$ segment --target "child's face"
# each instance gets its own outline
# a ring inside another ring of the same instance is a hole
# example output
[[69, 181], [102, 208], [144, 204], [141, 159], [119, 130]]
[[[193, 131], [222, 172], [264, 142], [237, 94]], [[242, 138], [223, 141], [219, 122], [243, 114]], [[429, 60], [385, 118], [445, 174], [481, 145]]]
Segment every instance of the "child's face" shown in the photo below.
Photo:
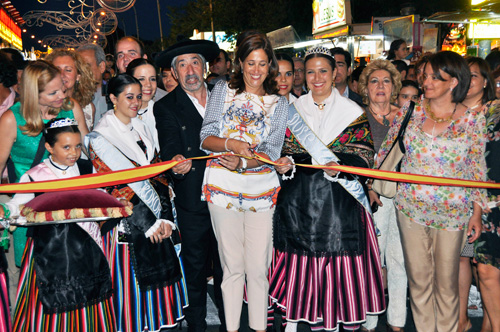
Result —
[[46, 147], [52, 157], [53, 161], [61, 165], [68, 166], [73, 166], [80, 157], [81, 153], [82, 144], [81, 143], [81, 137], [79, 133], [67, 133], [62, 133], [57, 136], [57, 140], [53, 147], [46, 143]]

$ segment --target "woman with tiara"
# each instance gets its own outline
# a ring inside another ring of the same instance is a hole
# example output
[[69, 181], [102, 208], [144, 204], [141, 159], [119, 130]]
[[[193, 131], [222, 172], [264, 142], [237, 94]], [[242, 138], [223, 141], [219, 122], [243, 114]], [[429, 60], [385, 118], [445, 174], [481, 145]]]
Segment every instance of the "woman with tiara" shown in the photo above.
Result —
[[300, 321], [308, 322], [314, 329], [337, 330], [341, 323], [344, 329], [358, 329], [368, 313], [378, 314], [385, 309], [384, 292], [378, 247], [369, 204], [363, 179], [354, 177], [349, 174], [326, 169], [297, 168], [292, 164], [345, 165], [371, 168], [373, 164], [374, 150], [368, 120], [362, 109], [355, 102], [343, 97], [332, 87], [336, 74], [335, 61], [328, 49], [320, 46], [308, 51], [305, 58], [306, 81], [310, 91], [307, 95], [301, 96], [289, 109], [288, 127], [284, 145], [276, 169], [284, 179], [274, 215], [273, 231], [275, 252], [269, 280], [271, 297], [285, 310], [290, 331]]

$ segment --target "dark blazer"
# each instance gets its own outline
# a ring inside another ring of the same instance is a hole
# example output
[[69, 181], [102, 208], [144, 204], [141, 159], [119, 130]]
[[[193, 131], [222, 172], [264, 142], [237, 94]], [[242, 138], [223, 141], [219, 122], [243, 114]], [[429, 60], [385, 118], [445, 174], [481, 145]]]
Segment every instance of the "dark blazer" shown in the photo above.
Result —
[[364, 105], [362, 98], [360, 95], [350, 89], [348, 91], [348, 98], [355, 102], [362, 108], [363, 108], [367, 105]]
[[[180, 154], [187, 158], [207, 155], [200, 148], [200, 133], [203, 119], [186, 93], [179, 84], [174, 90], [154, 104], [154, 112], [159, 140], [161, 159], [165, 161], [171, 160], [175, 155]], [[207, 203], [201, 201], [201, 188], [206, 164], [206, 160], [197, 160], [192, 162], [192, 168], [185, 176], [174, 176], [176, 198], [175, 203], [185, 210], [193, 212], [200, 212], [207, 209]]]

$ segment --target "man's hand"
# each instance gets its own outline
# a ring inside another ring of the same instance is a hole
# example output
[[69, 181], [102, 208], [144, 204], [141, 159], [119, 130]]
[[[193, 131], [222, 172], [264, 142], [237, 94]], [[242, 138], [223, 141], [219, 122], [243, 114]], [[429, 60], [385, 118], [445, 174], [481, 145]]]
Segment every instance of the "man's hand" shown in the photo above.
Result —
[[[181, 174], [183, 175], [187, 173], [191, 170], [192, 165], [192, 161], [190, 160], [188, 160], [180, 163], [174, 167], [172, 169], [173, 172], [177, 174]], [[172, 158], [172, 160], [177, 161], [182, 161], [187, 159], [183, 156], [179, 154]]]

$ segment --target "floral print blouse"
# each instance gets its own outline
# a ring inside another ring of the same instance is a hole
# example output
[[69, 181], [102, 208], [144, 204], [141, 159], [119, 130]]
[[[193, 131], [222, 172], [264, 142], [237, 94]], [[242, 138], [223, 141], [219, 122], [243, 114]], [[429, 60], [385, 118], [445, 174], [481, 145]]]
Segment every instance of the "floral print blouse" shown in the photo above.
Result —
[[[406, 153], [402, 160], [401, 172], [471, 180], [486, 181], [485, 149], [486, 139], [486, 123], [484, 115], [480, 112], [469, 109], [459, 119], [452, 121], [447, 129], [435, 136], [426, 133], [421, 129], [427, 117], [421, 104], [416, 106], [405, 133], [404, 141]], [[414, 222], [428, 227], [452, 231], [466, 229], [474, 202], [478, 203], [482, 208], [486, 208], [486, 193], [485, 189], [442, 186], [433, 186], [399, 182], [395, 201], [396, 207]], [[400, 124], [408, 108], [407, 104], [398, 112], [389, 132], [379, 151], [377, 158], [377, 165], [385, 158], [399, 130]]]
[[[490, 213], [481, 215], [483, 223], [481, 236], [475, 243], [474, 257], [478, 263], [487, 264], [500, 269], [500, 210], [497, 208], [493, 208]], [[488, 141], [486, 144], [486, 153], [485, 157], [488, 168], [488, 180], [499, 183], [500, 181], [500, 148], [500, 100], [495, 100], [484, 105], [483, 109], [486, 115], [487, 121], [487, 129]], [[489, 201], [497, 201], [500, 195], [500, 189], [488, 189]]]

